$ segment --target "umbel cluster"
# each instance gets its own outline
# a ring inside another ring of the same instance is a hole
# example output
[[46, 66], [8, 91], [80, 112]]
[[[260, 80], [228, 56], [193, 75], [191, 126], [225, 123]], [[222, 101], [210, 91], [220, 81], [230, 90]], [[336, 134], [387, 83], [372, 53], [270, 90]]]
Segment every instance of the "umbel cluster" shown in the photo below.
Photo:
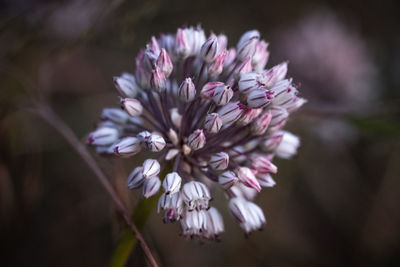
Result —
[[159, 198], [157, 210], [162, 214], [164, 222], [180, 222], [183, 236], [215, 240], [224, 229], [223, 219], [218, 210], [210, 205], [212, 198], [210, 191], [213, 187], [221, 187], [226, 193], [228, 207], [234, 217], [246, 233], [260, 229], [266, 221], [262, 209], [252, 201], [263, 187], [273, 187], [275, 182], [271, 175], [277, 173], [278, 168], [272, 163], [274, 156], [287, 159], [295, 154], [300, 143], [298, 137], [282, 129], [285, 125], [290, 115], [307, 101], [297, 96], [298, 91], [291, 78], [286, 78], [287, 62], [265, 69], [269, 58], [268, 43], [260, 39], [257, 29], [244, 33], [235, 47], [229, 47], [227, 37], [222, 34], [211, 33], [208, 37], [200, 27], [178, 28], [176, 34], [160, 34], [159, 38], [154, 37], [137, 56], [134, 74], [124, 73], [119, 77], [114, 77], [114, 84], [120, 95], [122, 108], [105, 108], [101, 115], [101, 121], [96, 130], [89, 134], [87, 143], [95, 147], [99, 154], [113, 154], [120, 157], [131, 157], [139, 153], [145, 153], [147, 159], [141, 165], [134, 168], [127, 179], [127, 186], [131, 189], [141, 189], [144, 197], [148, 198], [157, 194], [161, 188], [163, 192]]

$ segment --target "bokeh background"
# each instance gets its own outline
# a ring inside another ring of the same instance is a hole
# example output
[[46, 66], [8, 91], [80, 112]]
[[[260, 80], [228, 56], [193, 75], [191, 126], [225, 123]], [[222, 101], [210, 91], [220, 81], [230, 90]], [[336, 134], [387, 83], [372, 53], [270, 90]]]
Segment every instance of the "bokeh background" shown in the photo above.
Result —
[[[4, 0], [0, 5], [0, 266], [108, 266], [124, 227], [110, 199], [85, 163], [68, 143], [50, 125], [28, 111], [32, 100], [44, 99], [84, 142], [86, 134], [92, 130], [102, 107], [119, 105], [111, 78], [125, 71], [133, 71], [135, 55], [153, 35], [163, 32], [174, 32], [178, 26], [201, 24], [207, 32], [226, 33], [232, 47], [244, 31], [257, 28], [270, 44], [271, 56], [269, 66], [289, 59], [289, 75], [294, 77], [304, 97], [309, 99], [308, 104], [289, 121], [288, 128], [302, 138], [302, 145], [297, 156], [290, 161], [278, 160], [277, 186], [263, 191], [255, 201], [263, 208], [268, 221], [265, 229], [246, 238], [227, 212], [221, 192], [215, 192], [215, 204], [224, 214], [226, 230], [220, 243], [203, 243], [189, 241], [178, 236], [178, 225], [163, 225], [159, 215], [154, 211], [147, 220], [143, 233], [161, 266], [400, 266], [400, 256], [400, 10], [398, 1], [348, 0], [306, 1], [207, 0], [195, 1], [173, 0], [111, 1], [97, 0], [48, 1], [44, 0]], [[125, 190], [125, 179], [138, 160], [103, 158], [94, 155], [124, 201], [132, 211], [139, 200], [139, 193]], [[142, 252], [137, 246], [129, 258], [128, 266], [147, 266]]]

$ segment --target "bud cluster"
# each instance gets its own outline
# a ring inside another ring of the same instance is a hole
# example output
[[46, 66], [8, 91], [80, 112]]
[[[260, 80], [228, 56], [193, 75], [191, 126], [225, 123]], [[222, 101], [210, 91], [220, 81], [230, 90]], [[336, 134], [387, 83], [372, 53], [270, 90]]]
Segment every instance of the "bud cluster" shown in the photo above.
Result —
[[260, 33], [256, 30], [245, 32], [235, 47], [228, 48], [227, 36], [211, 34], [208, 38], [200, 27], [179, 28], [175, 34], [163, 34], [158, 38], [152, 37], [146, 48], [140, 51], [136, 59], [136, 67], [134, 75], [126, 73], [114, 78], [114, 84], [121, 98], [121, 108], [107, 108], [103, 110], [98, 128], [89, 135], [87, 143], [96, 147], [97, 153], [114, 155], [125, 158], [146, 152], [151, 156], [133, 170], [128, 177], [127, 186], [131, 189], [141, 188], [145, 199], [154, 196], [160, 191], [157, 210], [163, 213], [163, 222], [180, 222], [183, 236], [214, 240], [224, 231], [223, 219], [217, 209], [210, 206], [212, 199], [210, 190], [215, 186], [221, 186], [229, 199], [228, 206], [232, 214], [246, 233], [260, 229], [266, 221], [262, 209], [253, 202], [254, 197], [265, 187], [273, 187], [275, 182], [272, 176], [279, 170], [272, 162], [275, 156], [287, 159], [295, 155], [300, 142], [298, 137], [282, 129], [292, 113], [302, 106], [306, 100], [298, 96], [298, 91], [291, 78], [286, 78], [288, 66], [287, 62], [265, 69], [269, 58], [268, 43], [260, 39]]

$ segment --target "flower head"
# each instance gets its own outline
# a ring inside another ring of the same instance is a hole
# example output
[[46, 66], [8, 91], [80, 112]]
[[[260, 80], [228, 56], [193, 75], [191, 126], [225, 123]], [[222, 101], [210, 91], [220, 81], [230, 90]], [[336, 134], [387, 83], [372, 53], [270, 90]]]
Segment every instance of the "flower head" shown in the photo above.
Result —
[[280, 129], [286, 124], [291, 113], [301, 107], [307, 101], [297, 96], [298, 90], [286, 76], [287, 62], [265, 69], [269, 56], [268, 43], [260, 39], [260, 33], [255, 30], [244, 33], [235, 48], [227, 48], [227, 36], [211, 34], [208, 39], [200, 27], [179, 28], [176, 34], [164, 34], [158, 39], [153, 37], [145, 49], [140, 51], [137, 57], [135, 75], [125, 74], [114, 79], [114, 84], [122, 98], [121, 103], [122, 109], [109, 108], [104, 110], [101, 117], [103, 122], [89, 135], [88, 144], [96, 146], [98, 151], [124, 157], [130, 157], [136, 154], [148, 152], [150, 156], [128, 176], [127, 186], [131, 189], [142, 188], [143, 197], [148, 198], [154, 196], [160, 189], [164, 192], [159, 196], [157, 211], [163, 213], [163, 222], [180, 221], [183, 236], [215, 240], [224, 230], [223, 218], [216, 208], [209, 206], [212, 199], [211, 193], [214, 186], [220, 186], [230, 199], [228, 207], [246, 233], [259, 229], [266, 222], [262, 209], [251, 201], [263, 187], [271, 187], [276, 184], [270, 175], [277, 173], [278, 167], [272, 163], [274, 156], [289, 158], [295, 154], [299, 145], [298, 137]]

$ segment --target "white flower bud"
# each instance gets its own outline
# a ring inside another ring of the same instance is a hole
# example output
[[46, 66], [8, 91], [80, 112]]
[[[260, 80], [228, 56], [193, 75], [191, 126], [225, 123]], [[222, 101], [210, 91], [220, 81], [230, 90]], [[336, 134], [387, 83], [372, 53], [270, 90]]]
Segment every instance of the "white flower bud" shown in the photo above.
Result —
[[178, 128], [180, 128], [182, 119], [182, 115], [180, 114], [179, 113], [177, 108], [172, 108], [170, 111], [171, 119], [174, 125]]
[[142, 195], [146, 198], [148, 198], [155, 195], [159, 191], [161, 184], [159, 177], [155, 176], [144, 180]]
[[182, 180], [182, 179], [177, 172], [173, 172], [168, 174], [167, 174], [162, 184], [166, 194], [173, 194], [179, 192]]
[[143, 173], [143, 167], [139, 166], [141, 167], [136, 167], [130, 174], [128, 177], [127, 183], [127, 187], [130, 189], [134, 189], [139, 187], [143, 184], [144, 180]]
[[136, 136], [140, 141], [140, 142], [144, 143], [147, 142], [148, 139], [151, 135], [151, 133], [147, 131], [141, 131], [143, 132], [139, 132]]
[[255, 176], [251, 170], [252, 169], [250, 169], [246, 167], [240, 167], [237, 172], [237, 175], [240, 181], [245, 185], [251, 188], [253, 188], [259, 192], [261, 191], [261, 188]]
[[133, 75], [126, 73], [119, 77], [114, 77], [113, 80], [114, 84], [120, 95], [124, 97], [128, 97], [132, 98], [136, 96], [139, 89], [137, 84], [136, 83], [135, 78]]
[[188, 145], [189, 145], [191, 149], [196, 150], [203, 148], [206, 142], [206, 138], [202, 129], [196, 129], [188, 138]]
[[204, 124], [204, 128], [210, 133], [218, 133], [222, 126], [222, 121], [220, 115], [217, 113], [211, 113], [206, 116]]
[[215, 102], [217, 106], [225, 105], [230, 101], [233, 96], [234, 93], [230, 86], [228, 86], [222, 85], [224, 86], [219, 86], [215, 89], [213, 97], [214, 102]]
[[186, 204], [188, 206], [189, 210], [193, 210], [195, 209], [199, 210], [208, 208], [208, 204], [211, 197], [208, 189], [207, 186], [200, 182], [194, 181], [190, 181], [192, 182], [185, 183], [182, 190], [182, 196], [183, 200]]
[[269, 173], [265, 173], [267, 174], [258, 174], [257, 177], [259, 182], [262, 187], [273, 187], [277, 184], [276, 183], [272, 177]]
[[293, 100], [296, 96], [298, 92], [296, 88], [291, 84], [291, 78], [290, 80], [286, 79], [276, 83], [271, 89], [274, 93], [274, 98], [271, 103], [275, 106], [283, 106], [287, 104]]
[[247, 98], [247, 102], [250, 108], [262, 108], [266, 106], [270, 103], [274, 96], [274, 91], [270, 90], [259, 89], [255, 89], [250, 92]]
[[210, 63], [217, 57], [219, 50], [219, 46], [218, 41], [216, 37], [214, 37], [209, 39], [202, 45], [200, 55], [203, 59], [205, 62]]
[[89, 135], [87, 142], [87, 144], [91, 145], [100, 146], [104, 146], [113, 144], [118, 138], [119, 134], [117, 129], [110, 127], [100, 127]]
[[157, 59], [156, 63], [157, 65], [161, 70], [167, 78], [169, 77], [172, 72], [173, 68], [173, 65], [169, 56], [167, 52], [163, 47]]
[[178, 155], [180, 151], [177, 149], [170, 149], [167, 153], [165, 157], [166, 160], [168, 161], [172, 159], [177, 155]]
[[129, 115], [124, 111], [118, 108], [104, 108], [101, 115], [101, 119], [104, 121], [111, 121], [118, 124], [125, 124], [129, 118]]
[[210, 207], [210, 208], [206, 213], [206, 217], [205, 230], [203, 234], [206, 238], [210, 238], [213, 239], [218, 237], [218, 235], [224, 231], [224, 226], [223, 219], [221, 215], [216, 208], [212, 207]]
[[296, 136], [289, 132], [285, 131], [278, 132], [282, 134], [283, 134], [282, 140], [275, 150], [276, 155], [281, 158], [288, 159], [295, 155], [297, 152], [297, 150], [300, 145], [300, 139]]
[[229, 207], [232, 214], [239, 223], [242, 229], [247, 233], [252, 231], [259, 230], [266, 221], [263, 213], [260, 207], [255, 204], [240, 197], [234, 197], [229, 202]]
[[241, 75], [238, 84], [239, 91], [244, 94], [249, 94], [252, 90], [265, 87], [265, 86], [262, 75], [258, 73], [253, 72], [249, 72]]
[[187, 35], [183, 29], [178, 29], [177, 32], [175, 40], [175, 52], [178, 57], [183, 59], [188, 57], [190, 55], [191, 51], [190, 45], [188, 40]]
[[179, 88], [179, 96], [182, 101], [189, 102], [193, 100], [196, 96], [196, 90], [191, 78], [186, 78], [182, 83]]
[[158, 152], [162, 150], [165, 147], [166, 143], [164, 139], [164, 138], [157, 134], [151, 134], [147, 139], [145, 142], [146, 146], [150, 151], [154, 152]]
[[243, 113], [244, 112], [249, 108], [239, 102], [230, 102], [218, 110], [218, 114], [220, 115], [222, 122], [223, 125], [226, 125], [231, 124], [238, 120]]
[[140, 141], [138, 138], [134, 137], [126, 137], [122, 139], [114, 146], [114, 153], [119, 156], [125, 157], [129, 157], [134, 155], [141, 151]]
[[230, 188], [231, 187], [237, 183], [239, 181], [238, 178], [234, 172], [231, 171], [227, 171], [218, 176], [218, 180], [219, 184], [220, 184], [226, 189]]
[[134, 117], [139, 116], [142, 114], [143, 108], [139, 100], [132, 98], [124, 98], [126, 99], [121, 99], [121, 105], [122, 107], [129, 115]]
[[243, 34], [239, 41], [237, 45], [237, 57], [238, 59], [243, 61], [244, 60], [248, 57], [252, 57], [255, 53], [257, 44], [260, 38], [260, 34], [257, 30], [253, 30], [247, 32]]
[[222, 86], [225, 84], [222, 82], [207, 82], [203, 87], [200, 93], [201, 97], [208, 99], [209, 99], [213, 98], [214, 94], [214, 90], [215, 91], [217, 87]]
[[153, 159], [148, 159], [144, 161], [142, 167], [143, 165], [143, 177], [148, 179], [149, 178], [154, 177], [159, 174], [160, 170], [160, 165], [158, 161]]
[[211, 156], [210, 161], [209, 159], [209, 164], [213, 169], [218, 170], [223, 170], [227, 168], [229, 163], [229, 156], [227, 153], [223, 152], [219, 152]]
[[159, 92], [163, 92], [166, 88], [166, 78], [164, 74], [161, 69], [157, 66], [155, 66], [155, 68], [152, 72], [152, 74], [150, 82], [151, 86], [155, 91]]

